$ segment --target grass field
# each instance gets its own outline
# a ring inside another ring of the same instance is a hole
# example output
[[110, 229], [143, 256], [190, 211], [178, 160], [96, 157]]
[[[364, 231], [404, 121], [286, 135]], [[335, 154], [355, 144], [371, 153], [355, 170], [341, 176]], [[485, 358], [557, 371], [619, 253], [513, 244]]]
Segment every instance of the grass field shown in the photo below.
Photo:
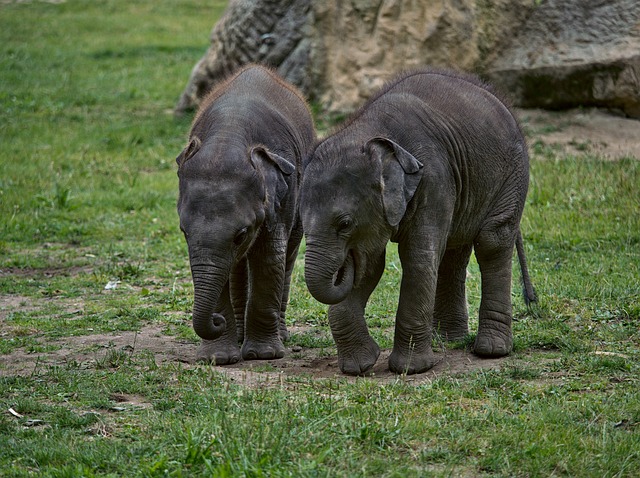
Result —
[[[192, 294], [186, 248], [177, 224], [175, 158], [185, 141], [191, 118], [176, 119], [171, 112], [194, 64], [205, 51], [209, 31], [227, 2], [186, 0], [96, 1], [69, 0], [65, 2], [0, 2], [0, 476], [20, 477], [167, 476], [523, 476], [633, 477], [640, 471], [640, 159], [603, 160], [586, 151], [577, 156], [532, 139], [531, 187], [522, 225], [531, 272], [541, 303], [527, 311], [514, 283], [515, 353], [492, 366], [416, 378], [346, 378], [339, 375], [292, 374], [267, 363], [255, 369], [258, 380], [236, 380], [222, 369], [175, 360], [157, 360], [159, 352], [134, 341], [130, 347], [114, 347], [115, 336], [152, 328], [163, 338], [184, 346], [184, 357], [193, 356], [197, 340], [189, 325]], [[288, 316], [295, 353], [334, 358], [324, 307], [308, 296], [298, 261]], [[390, 246], [387, 270], [367, 312], [373, 335], [385, 349], [390, 347], [400, 268], [394, 248]], [[479, 306], [479, 271], [473, 260], [469, 268], [469, 306], [473, 316]], [[470, 341], [450, 345], [434, 344], [442, 353], [467, 353]], [[83, 356], [63, 354], [83, 339], [86, 343]], [[46, 354], [59, 354], [64, 360], [48, 363]], [[92, 337], [104, 337], [104, 344], [89, 343]]]

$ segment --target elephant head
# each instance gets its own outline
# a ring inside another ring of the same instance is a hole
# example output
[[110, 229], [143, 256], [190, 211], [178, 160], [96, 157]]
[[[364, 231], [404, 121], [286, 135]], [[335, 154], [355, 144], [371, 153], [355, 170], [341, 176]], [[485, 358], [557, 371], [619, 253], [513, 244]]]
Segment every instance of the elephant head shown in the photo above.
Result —
[[414, 156], [388, 138], [374, 137], [357, 147], [354, 141], [348, 142], [338, 139], [334, 144], [320, 143], [312, 155], [305, 171], [301, 189], [300, 208], [306, 240], [305, 267], [305, 280], [312, 295], [322, 303], [335, 304], [344, 300], [353, 288], [357, 287], [366, 270], [369, 258], [380, 254], [403, 218], [407, 205], [417, 188], [421, 177], [418, 173], [422, 165]]
[[262, 227], [268, 227], [269, 218], [273, 216], [288, 189], [286, 177], [295, 171], [295, 166], [285, 159], [262, 146], [227, 146], [211, 141], [204, 141], [193, 135], [188, 145], [177, 158], [179, 183], [179, 197], [177, 206], [181, 228], [187, 241], [194, 288], [193, 323], [195, 332], [203, 339], [212, 340], [223, 334], [226, 328], [226, 321], [221, 312], [224, 308], [225, 294], [232, 269], [248, 251]]

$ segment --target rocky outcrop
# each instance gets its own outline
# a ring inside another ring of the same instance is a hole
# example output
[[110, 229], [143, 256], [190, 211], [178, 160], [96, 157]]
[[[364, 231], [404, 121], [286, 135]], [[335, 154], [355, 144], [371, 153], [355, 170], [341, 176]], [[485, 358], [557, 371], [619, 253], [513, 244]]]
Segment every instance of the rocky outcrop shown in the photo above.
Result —
[[427, 65], [473, 71], [482, 71], [494, 50], [511, 38], [535, 5], [534, 0], [455, 0], [421, 1], [350, 0], [340, 1], [314, 2], [314, 9], [312, 63], [310, 67], [314, 88], [312, 92], [322, 105], [332, 110], [350, 110], [359, 104], [387, 79], [401, 71]]
[[211, 33], [211, 47], [194, 68], [187, 86], [176, 108], [179, 113], [194, 108], [211, 86], [237, 67], [248, 62], [259, 62], [275, 67], [283, 77], [294, 84], [326, 110], [347, 111], [354, 109], [375, 89], [397, 72], [427, 64], [464, 70], [482, 70], [491, 53], [506, 39], [511, 37], [535, 4], [535, 0], [332, 0], [313, 2], [309, 0], [232, 0], [223, 16]]
[[540, 107], [556, 109], [579, 106], [603, 106], [623, 110], [628, 116], [640, 118], [640, 2], [633, 0], [606, 1], [602, 0], [548, 0], [535, 9], [517, 36], [501, 53], [488, 68], [487, 76], [490, 80], [512, 96], [518, 105], [526, 107]]
[[309, 54], [311, 39], [309, 19], [311, 0], [231, 0], [223, 16], [215, 25], [211, 34], [211, 45], [204, 57], [193, 68], [189, 81], [176, 107], [176, 112], [181, 113], [194, 109], [213, 84], [224, 78], [240, 66], [252, 62], [264, 64], [276, 68], [279, 74], [304, 91], [309, 91], [309, 76], [306, 71], [309, 64]]
[[231, 0], [225, 15], [213, 29], [210, 50], [196, 66], [176, 109], [182, 111], [192, 108], [213, 84], [241, 64], [258, 61], [275, 67], [281, 75], [301, 89], [311, 100], [327, 110], [345, 112], [355, 108], [385, 81], [399, 72], [426, 64], [475, 72], [491, 80], [519, 106], [559, 108], [587, 105], [619, 108], [629, 116], [640, 117], [640, 2], [635, 0], [332, 0], [313, 2], [309, 0]]

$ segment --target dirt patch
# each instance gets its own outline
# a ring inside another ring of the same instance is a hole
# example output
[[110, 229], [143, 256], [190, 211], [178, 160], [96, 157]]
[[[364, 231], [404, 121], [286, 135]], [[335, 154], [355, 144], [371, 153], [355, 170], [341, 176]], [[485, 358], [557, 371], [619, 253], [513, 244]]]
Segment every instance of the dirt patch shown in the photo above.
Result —
[[[145, 360], [153, 361], [157, 365], [172, 363], [181, 363], [183, 367], [204, 366], [195, 363], [196, 343], [166, 335], [163, 328], [156, 325], [148, 325], [139, 331], [66, 337], [58, 340], [48, 341], [48, 345], [60, 348], [49, 352], [31, 353], [21, 348], [0, 356], [0, 376], [19, 375], [35, 375], [48, 368], [57, 366], [84, 369], [93, 369], [101, 367], [117, 367], [117, 361], [131, 357], [143, 365]], [[288, 347], [286, 358], [275, 360], [242, 362], [226, 366], [211, 366], [218, 372], [225, 374], [234, 382], [248, 386], [271, 386], [285, 383], [290, 378], [337, 378], [353, 382], [358, 378], [345, 376], [339, 371], [335, 349]], [[464, 350], [448, 350], [444, 352], [436, 352], [439, 361], [435, 367], [426, 373], [400, 378], [411, 383], [420, 383], [431, 380], [443, 374], [452, 375], [480, 369], [500, 369], [512, 359], [481, 359]], [[370, 379], [386, 382], [398, 380], [398, 376], [389, 371], [387, 364], [390, 351], [385, 349], [370, 374]], [[306, 332], [307, 327], [290, 327], [291, 335]]]
[[614, 160], [624, 158], [631, 158], [640, 159], [640, 121], [616, 115], [606, 110], [592, 108], [590, 109], [577, 109], [559, 112], [553, 112], [544, 110], [526, 109], [517, 109], [517, 114], [528, 136], [530, 146], [540, 141], [546, 145], [557, 147], [561, 151], [571, 154], [583, 154], [588, 153], [607, 159]]
[[[335, 352], [328, 356], [319, 356], [319, 349], [309, 349], [296, 353], [288, 350], [286, 357], [282, 359], [262, 362], [242, 362], [228, 366], [214, 368], [226, 374], [231, 380], [247, 386], [282, 385], [291, 377], [322, 379], [338, 379], [350, 382], [357, 381], [359, 377], [348, 376], [341, 373], [338, 366], [338, 360]], [[388, 360], [391, 350], [384, 350], [368, 375], [368, 379], [386, 383], [401, 380], [408, 383], [418, 384], [430, 381], [442, 375], [455, 375], [483, 369], [488, 370], [498, 370], [509, 362], [510, 358], [502, 359], [481, 359], [464, 350], [447, 350], [446, 353], [436, 352], [439, 362], [431, 369], [425, 373], [408, 376], [399, 376], [388, 370]]]
[[41, 339], [38, 343], [54, 350], [46, 352], [33, 353], [23, 348], [17, 348], [8, 354], [0, 355], [0, 375], [18, 375], [37, 374], [40, 369], [55, 366], [71, 366], [81, 368], [109, 367], [111, 361], [124, 358], [128, 355], [147, 355], [158, 364], [169, 362], [189, 362], [189, 356], [194, 354], [195, 345], [190, 342], [180, 340], [163, 334], [163, 328], [156, 325], [150, 325], [139, 331], [129, 331], [110, 334], [97, 334], [65, 337], [61, 339], [51, 340]]
[[39, 309], [34, 304], [33, 298], [19, 295], [0, 295], [0, 320], [4, 320], [10, 313], [20, 310], [25, 312]]

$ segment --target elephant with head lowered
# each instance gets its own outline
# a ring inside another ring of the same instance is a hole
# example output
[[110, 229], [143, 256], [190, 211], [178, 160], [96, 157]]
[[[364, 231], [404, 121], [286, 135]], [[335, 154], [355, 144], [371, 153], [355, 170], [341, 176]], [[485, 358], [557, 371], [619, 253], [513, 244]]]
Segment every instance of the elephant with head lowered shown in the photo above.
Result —
[[241, 359], [270, 359], [284, 357], [283, 341], [288, 335], [284, 320], [292, 269], [302, 235], [297, 206], [302, 163], [315, 141], [315, 132], [309, 108], [299, 92], [267, 68], [251, 64], [215, 88], [204, 100], [193, 121], [188, 144], [177, 158], [179, 183], [178, 213], [181, 227], [187, 242], [194, 288], [193, 327], [202, 340], [197, 352], [197, 359], [222, 364], [234, 363]]
[[528, 188], [529, 169], [526, 142], [513, 114], [494, 92], [475, 77], [451, 72], [425, 69], [404, 75], [387, 84], [337, 130], [316, 145], [306, 164], [300, 199], [300, 210], [306, 243], [305, 279], [312, 296], [329, 306], [329, 324], [337, 345], [339, 366], [346, 374], [363, 374], [375, 364], [381, 350], [369, 334], [364, 317], [365, 307], [384, 270], [387, 241], [396, 241], [403, 270], [395, 325], [394, 346], [388, 362], [392, 372], [412, 374], [426, 371], [436, 363], [431, 344], [434, 326], [447, 340], [460, 340], [469, 334], [465, 289], [466, 269], [473, 248], [480, 267], [482, 294], [474, 353], [482, 357], [506, 356], [512, 348], [511, 266], [516, 242], [528, 297], [535, 300], [526, 268], [519, 225]]

